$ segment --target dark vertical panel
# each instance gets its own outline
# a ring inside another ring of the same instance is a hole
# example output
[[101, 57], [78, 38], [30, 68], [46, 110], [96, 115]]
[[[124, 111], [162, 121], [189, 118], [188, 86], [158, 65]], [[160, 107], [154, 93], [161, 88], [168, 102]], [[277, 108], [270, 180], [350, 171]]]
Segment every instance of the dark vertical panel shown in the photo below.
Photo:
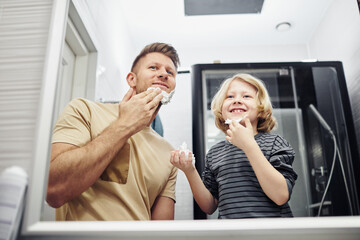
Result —
[[[203, 123], [204, 116], [203, 115], [203, 106], [202, 75], [202, 69], [200, 65], [194, 65], [191, 70], [192, 88], [192, 96], [193, 108], [192, 106], [193, 115], [192, 119], [193, 123], [193, 152], [196, 159], [195, 166], [201, 177], [204, 168], [205, 158], [204, 126]], [[194, 219], [206, 219], [206, 215], [200, 208], [194, 199]]]

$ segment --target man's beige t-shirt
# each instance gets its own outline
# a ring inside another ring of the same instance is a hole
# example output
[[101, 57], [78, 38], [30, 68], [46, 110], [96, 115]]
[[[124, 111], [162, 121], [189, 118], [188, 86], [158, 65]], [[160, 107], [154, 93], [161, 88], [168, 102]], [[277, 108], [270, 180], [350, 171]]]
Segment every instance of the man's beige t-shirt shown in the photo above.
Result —
[[[169, 197], [175, 201], [175, 189], [177, 169], [170, 164], [170, 152], [174, 148], [160, 136], [149, 126], [128, 139], [127, 143], [120, 151], [97, 181], [82, 194], [56, 210], [56, 220], [84, 220], [88, 221], [97, 220], [151, 220], [151, 208], [155, 200], [159, 196]], [[114, 121], [118, 116], [118, 104], [105, 104], [93, 102], [79, 98], [70, 102], [65, 109], [56, 124], [54, 129], [52, 143], [58, 142], [69, 143], [80, 147], [92, 140]]]

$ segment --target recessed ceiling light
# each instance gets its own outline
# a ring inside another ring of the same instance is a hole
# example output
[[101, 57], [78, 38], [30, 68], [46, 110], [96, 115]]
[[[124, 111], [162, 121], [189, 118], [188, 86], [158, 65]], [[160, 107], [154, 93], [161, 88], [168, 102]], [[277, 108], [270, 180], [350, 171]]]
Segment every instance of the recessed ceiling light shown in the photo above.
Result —
[[282, 32], [287, 31], [291, 28], [291, 24], [288, 22], [282, 22], [278, 24], [277, 24], [275, 28], [277, 29], [275, 30]]

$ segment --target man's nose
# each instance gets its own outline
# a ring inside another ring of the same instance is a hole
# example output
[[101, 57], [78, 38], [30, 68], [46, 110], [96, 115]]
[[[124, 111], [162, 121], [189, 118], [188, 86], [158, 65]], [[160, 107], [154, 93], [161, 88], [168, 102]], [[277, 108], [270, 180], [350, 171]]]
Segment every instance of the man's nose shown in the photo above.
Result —
[[157, 73], [158, 77], [163, 78], [168, 78], [169, 74], [166, 70], [167, 69], [161, 68], [159, 69], [158, 69]]

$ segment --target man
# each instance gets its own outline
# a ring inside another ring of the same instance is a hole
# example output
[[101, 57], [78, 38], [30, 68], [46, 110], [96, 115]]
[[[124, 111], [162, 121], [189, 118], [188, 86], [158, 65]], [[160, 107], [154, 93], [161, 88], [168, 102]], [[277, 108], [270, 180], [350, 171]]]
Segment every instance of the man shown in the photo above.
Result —
[[56, 220], [62, 220], [169, 220], [174, 218], [175, 187], [177, 170], [169, 162], [172, 146], [161, 137], [149, 126], [159, 111], [162, 97], [160, 89], [168, 93], [174, 90], [176, 85], [175, 78], [179, 61], [176, 50], [170, 45], [162, 43], [154, 43], [146, 46], [133, 62], [131, 72], [126, 76], [130, 89], [119, 104], [105, 104], [93, 102], [83, 99], [76, 99], [70, 102], [56, 123], [53, 134], [47, 200], [50, 206], [56, 208]]

